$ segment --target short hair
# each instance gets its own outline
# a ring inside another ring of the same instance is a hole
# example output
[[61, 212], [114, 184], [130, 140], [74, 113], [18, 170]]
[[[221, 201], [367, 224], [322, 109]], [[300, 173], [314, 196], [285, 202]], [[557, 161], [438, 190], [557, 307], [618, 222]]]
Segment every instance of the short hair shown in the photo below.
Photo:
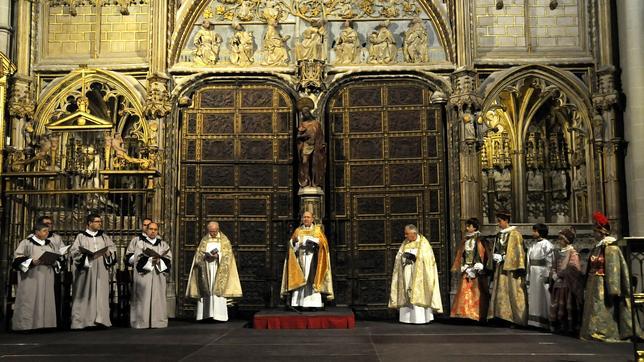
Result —
[[34, 233], [41, 230], [46, 228], [49, 229], [49, 226], [43, 223], [36, 223], [33, 228], [32, 232]]
[[473, 226], [476, 230], [479, 230], [480, 224], [478, 219], [476, 218], [469, 218], [465, 223], [466, 226], [469, 225]]
[[47, 215], [40, 215], [36, 220], [36, 224], [44, 224], [44, 221], [47, 220], [51, 220], [53, 222], [53, 218]]
[[142, 224], [145, 224], [145, 221], [148, 220], [151, 222], [153, 222], [153, 219], [149, 218], [150, 217], [146, 217], [142, 219]]
[[219, 223], [216, 221], [210, 221], [209, 223], [208, 221], [207, 228], [208, 228], [212, 225], [217, 225], [215, 226], [219, 227]]
[[159, 224], [153, 221], [151, 221], [148, 225], [148, 227], [153, 224], [157, 226], [158, 229], [159, 225]]
[[416, 226], [413, 224], [409, 224], [405, 226], [405, 229], [407, 229], [416, 233], [417, 234], [418, 234], [418, 230]]
[[311, 214], [311, 218], [312, 217], [314, 218], [315, 216], [313, 212], [308, 210], [307, 210], [303, 212], [302, 213], [302, 217], [307, 213]]
[[88, 224], [94, 221], [95, 218], [101, 218], [101, 216], [96, 213], [91, 213], [87, 215], [86, 220], [86, 224]]
[[499, 219], [504, 220], [509, 222], [511, 218], [511, 213], [507, 210], [500, 210], [495, 213], [496, 218]]
[[537, 232], [542, 238], [544, 238], [548, 236], [548, 230], [549, 232], [547, 225], [546, 225], [542, 223], [538, 223], [533, 225], [532, 230]]

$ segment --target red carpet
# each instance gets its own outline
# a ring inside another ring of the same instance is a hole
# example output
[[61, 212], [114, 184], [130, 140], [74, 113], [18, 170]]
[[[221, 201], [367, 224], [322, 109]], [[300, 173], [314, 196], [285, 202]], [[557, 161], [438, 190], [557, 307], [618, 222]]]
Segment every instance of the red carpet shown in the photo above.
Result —
[[256, 329], [351, 329], [355, 327], [355, 318], [351, 309], [347, 308], [327, 308], [323, 311], [311, 312], [301, 312], [280, 310], [276, 309], [266, 310], [262, 310], [254, 315], [253, 326]]

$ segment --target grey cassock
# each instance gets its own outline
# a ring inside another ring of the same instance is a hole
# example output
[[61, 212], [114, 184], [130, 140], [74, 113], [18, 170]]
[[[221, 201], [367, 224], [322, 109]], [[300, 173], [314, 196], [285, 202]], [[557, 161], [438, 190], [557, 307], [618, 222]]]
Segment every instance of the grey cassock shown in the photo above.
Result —
[[[172, 256], [169, 245], [157, 237], [154, 244], [146, 236], [141, 235], [132, 239], [128, 246], [126, 259], [134, 267], [133, 276], [133, 286], [130, 304], [130, 324], [132, 328], [164, 328], [168, 326], [166, 288], [166, 276], [170, 271]], [[152, 250], [163, 257], [157, 265], [153, 265], [151, 259], [143, 253], [146, 248]]]
[[18, 285], [12, 321], [12, 329], [17, 331], [44, 328], [56, 328], [56, 307], [54, 289], [54, 268], [50, 265], [41, 265], [35, 266], [31, 265], [31, 261], [39, 258], [45, 251], [58, 252], [58, 246], [46, 239], [44, 245], [40, 245], [34, 238], [30, 237], [21, 241], [14, 253], [13, 267], [18, 271]]
[[[91, 326], [102, 325], [107, 327], [111, 326], [109, 303], [110, 268], [116, 263], [116, 248], [110, 237], [105, 234], [101, 230], [94, 237], [87, 231], [78, 234], [70, 250], [71, 255], [74, 265], [73, 299], [71, 329], [80, 329]], [[80, 246], [93, 252], [101, 249], [106, 246], [111, 253], [110, 257], [101, 256], [95, 259], [91, 260], [81, 253]]]

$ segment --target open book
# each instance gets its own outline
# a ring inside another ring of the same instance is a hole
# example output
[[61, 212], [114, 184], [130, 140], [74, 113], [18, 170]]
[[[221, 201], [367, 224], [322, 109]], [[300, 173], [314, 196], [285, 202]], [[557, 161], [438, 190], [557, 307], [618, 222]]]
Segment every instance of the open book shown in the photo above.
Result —
[[80, 245], [79, 249], [81, 253], [91, 259], [95, 259], [101, 256], [106, 256], [104, 255], [108, 252], [108, 248], [107, 246], [94, 252], [91, 251], [81, 246]]
[[149, 248], [145, 248], [143, 251], [143, 254], [148, 257], [157, 258], [161, 258], [163, 257], [168, 253], [170, 249], [167, 250], [161, 254], [158, 253], [154, 250]]
[[40, 265], [52, 265], [65, 253], [54, 252], [50, 251], [46, 251], [36, 258], [33, 259], [38, 260]]

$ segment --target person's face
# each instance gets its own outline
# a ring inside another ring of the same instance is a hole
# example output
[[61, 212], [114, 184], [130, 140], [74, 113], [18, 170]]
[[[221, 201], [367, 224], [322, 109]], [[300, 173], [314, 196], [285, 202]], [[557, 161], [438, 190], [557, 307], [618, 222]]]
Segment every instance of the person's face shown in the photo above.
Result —
[[216, 237], [219, 231], [219, 226], [217, 225], [212, 225], [208, 226], [208, 232], [211, 237]]
[[473, 233], [477, 230], [476, 229], [473, 225], [469, 224], [465, 226], [467, 227], [465, 228], [467, 233]]
[[499, 227], [502, 229], [506, 229], [509, 225], [509, 221], [504, 219], [498, 218], [497, 217], [497, 222]]
[[603, 239], [604, 238], [604, 234], [597, 230], [594, 230], [593, 233], [595, 240], [599, 241]]
[[312, 225], [313, 219], [313, 215], [309, 212], [305, 212], [302, 217], [302, 223], [306, 226], [308, 227]]
[[158, 225], [154, 223], [149, 223], [146, 230], [146, 233], [149, 238], [152, 239], [156, 238], [158, 234]]
[[540, 236], [537, 230], [533, 229], [532, 231], [532, 235], [533, 239], [540, 239]]
[[561, 235], [559, 235], [558, 238], [558, 243], [562, 246], [567, 246], [569, 244], [567, 240], [568, 239], [566, 239]]
[[102, 219], [99, 217], [97, 217], [88, 223], [88, 228], [92, 231], [97, 231], [101, 229], [102, 225]]
[[406, 228], [404, 232], [405, 236], [406, 239], [410, 241], [415, 241], [417, 237], [417, 233], [415, 231]]
[[41, 240], [45, 240], [48, 237], [49, 233], [49, 228], [43, 228], [35, 231], [34, 234], [35, 237]]
[[142, 227], [142, 231], [145, 233], [148, 227], [152, 222], [151, 220], [147, 219], [146, 218], [143, 222]]

